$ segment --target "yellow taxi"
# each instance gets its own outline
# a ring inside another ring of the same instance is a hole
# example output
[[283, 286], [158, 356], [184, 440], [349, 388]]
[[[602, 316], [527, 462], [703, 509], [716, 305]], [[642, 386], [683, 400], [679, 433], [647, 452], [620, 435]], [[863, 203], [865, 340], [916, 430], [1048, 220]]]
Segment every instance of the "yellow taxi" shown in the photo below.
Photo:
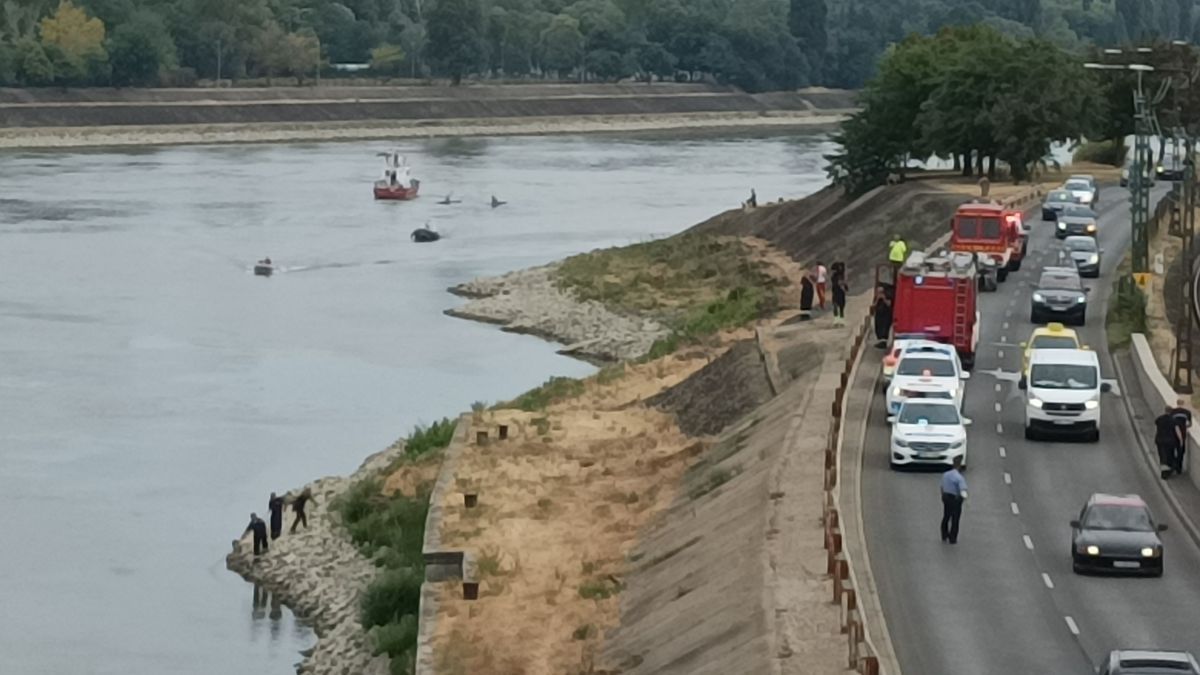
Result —
[[1061, 323], [1052, 322], [1042, 327], [1035, 328], [1028, 341], [1020, 343], [1023, 350], [1022, 374], [1026, 376], [1029, 367], [1031, 352], [1035, 349], [1089, 349], [1086, 345], [1081, 344], [1077, 334], [1074, 330], [1067, 328]]

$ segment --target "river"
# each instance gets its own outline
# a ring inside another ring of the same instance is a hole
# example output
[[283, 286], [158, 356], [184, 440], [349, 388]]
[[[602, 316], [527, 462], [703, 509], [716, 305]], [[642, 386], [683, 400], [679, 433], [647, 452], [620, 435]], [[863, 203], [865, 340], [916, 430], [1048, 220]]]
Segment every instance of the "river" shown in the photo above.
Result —
[[[416, 141], [400, 146], [422, 183], [422, 198], [410, 203], [376, 203], [369, 187], [382, 168], [379, 143], [218, 146], [0, 154], [0, 559], [0, 674], [287, 674], [314, 637], [287, 612], [257, 607], [252, 587], [224, 569], [223, 557], [253, 510], [263, 514], [270, 491], [282, 492], [322, 475], [352, 471], [366, 455], [386, 446], [413, 426], [527, 390], [553, 375], [584, 376], [592, 367], [555, 354], [553, 344], [442, 315], [460, 302], [444, 290], [457, 282], [554, 260], [570, 254], [675, 232], [744, 200], [753, 186], [760, 200], [807, 195], [824, 183], [821, 154], [832, 148], [821, 136], [644, 137], [555, 137]], [[429, 220], [446, 236], [434, 244], [411, 244], [408, 232]], [[252, 275], [251, 263], [269, 254], [283, 270], [270, 279]], [[463, 202], [446, 207], [435, 202], [449, 190]], [[490, 209], [492, 193], [509, 204]]]

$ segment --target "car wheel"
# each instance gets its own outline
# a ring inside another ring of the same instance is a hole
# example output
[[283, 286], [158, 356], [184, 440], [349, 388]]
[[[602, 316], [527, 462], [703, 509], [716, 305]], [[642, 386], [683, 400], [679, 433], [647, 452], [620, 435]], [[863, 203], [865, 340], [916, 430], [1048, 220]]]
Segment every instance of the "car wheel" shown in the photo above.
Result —
[[1072, 564], [1072, 569], [1075, 574], [1082, 575], [1085, 570], [1073, 557]]
[[1086, 437], [1086, 442], [1093, 443], [1098, 443], [1100, 439], [1100, 431], [1097, 427], [1088, 433]]
[[889, 462], [889, 468], [893, 471], [898, 471], [900, 467], [897, 463], [890, 461]]
[[1076, 322], [1075, 321], [1076, 325], [1080, 326], [1084, 326], [1086, 323], [1086, 311], [1081, 312]]
[[1040, 323], [1040, 315], [1036, 311], [1031, 309], [1030, 315], [1030, 319], [1031, 323], [1038, 324]]
[[[1013, 260], [1010, 266], [1011, 271], [1019, 271], [1021, 267], [1023, 260], [1023, 256], [1022, 258]], [[1024, 250], [1021, 255], [1024, 256]]]
[[1008, 270], [1003, 268], [997, 271], [996, 276], [998, 282], [1002, 282], [1006, 281], [1008, 274]]
[[1037, 436], [1036, 432], [1033, 427], [1026, 426], [1024, 429], [1024, 436], [1026, 440], [1037, 440]]

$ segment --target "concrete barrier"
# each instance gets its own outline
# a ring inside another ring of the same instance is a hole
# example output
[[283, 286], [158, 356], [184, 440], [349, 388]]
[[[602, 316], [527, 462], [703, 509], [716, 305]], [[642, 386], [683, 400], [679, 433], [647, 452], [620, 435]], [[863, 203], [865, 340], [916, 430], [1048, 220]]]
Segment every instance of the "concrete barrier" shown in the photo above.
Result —
[[[1132, 334], [1131, 350], [1136, 375], [1151, 412], [1158, 414], [1168, 405], [1173, 407], [1179, 395], [1175, 392], [1160, 371], [1148, 341], [1143, 333]], [[1200, 427], [1194, 425], [1188, 432], [1188, 451], [1186, 457], [1186, 473], [1193, 484], [1200, 488], [1200, 462], [1197, 458], [1197, 451], [1200, 447]]]

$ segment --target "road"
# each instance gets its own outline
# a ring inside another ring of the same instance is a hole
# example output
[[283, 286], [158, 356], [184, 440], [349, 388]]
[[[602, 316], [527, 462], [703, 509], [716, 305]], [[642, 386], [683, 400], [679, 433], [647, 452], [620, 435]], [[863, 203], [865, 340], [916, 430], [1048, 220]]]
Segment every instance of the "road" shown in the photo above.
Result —
[[[1042, 267], [1055, 262], [1053, 228], [1033, 215], [1029, 259], [997, 292], [981, 295], [982, 330], [975, 371], [968, 383], [964, 411], [974, 422], [969, 431], [969, 499], [963, 513], [963, 532], [957, 545], [941, 544], [938, 531], [941, 511], [938, 473], [892, 472], [888, 466], [888, 430], [881, 396], [876, 395], [868, 421], [862, 482], [864, 529], [887, 623], [903, 672], [909, 675], [985, 675], [1093, 673], [1094, 665], [1111, 649], [1134, 647], [1182, 648], [1200, 654], [1200, 546], [1188, 536], [1167, 504], [1159, 480], [1141, 454], [1123, 401], [1110, 393], [1102, 402], [1102, 435], [1099, 444], [1024, 440], [1022, 404], [1016, 385], [987, 371], [1018, 372], [1022, 356], [1018, 344], [1030, 336], [1029, 295]], [[1070, 523], [1091, 493], [1139, 493], [1169, 530], [1163, 535], [1166, 571], [1161, 579], [1081, 577], [1070, 571]], [[1104, 253], [1101, 279], [1084, 281], [1090, 287], [1088, 320], [1080, 337], [1100, 354], [1105, 378], [1115, 378], [1105, 342], [1104, 319], [1115, 270], [1130, 240], [1128, 191], [1114, 187], [1103, 188], [1100, 215], [1100, 243]]]

